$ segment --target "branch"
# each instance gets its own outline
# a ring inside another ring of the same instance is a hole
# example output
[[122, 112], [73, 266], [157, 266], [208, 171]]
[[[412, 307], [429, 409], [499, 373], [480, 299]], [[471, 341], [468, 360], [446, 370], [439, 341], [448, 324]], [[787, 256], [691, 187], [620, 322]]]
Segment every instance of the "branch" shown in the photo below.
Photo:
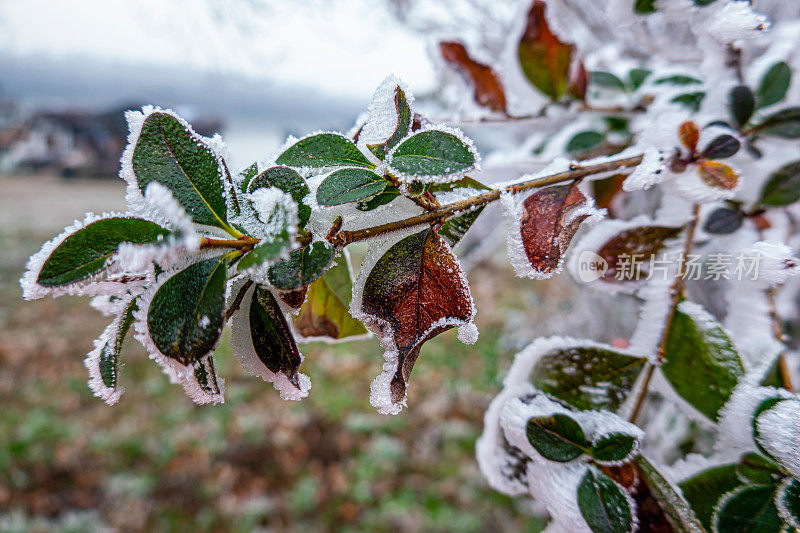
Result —
[[[683, 251], [680, 257], [678, 271], [670, 287], [670, 293], [672, 297], [669, 311], [656, 353], [658, 365], [664, 361], [666, 345], [671, 327], [679, 304], [685, 296], [685, 275], [687, 258], [693, 246], [695, 233], [699, 218], [699, 204], [695, 204], [691, 221], [689, 222]], [[628, 419], [631, 423], [635, 423], [643, 407], [656, 366], [653, 362], [648, 362], [643, 380], [631, 412]]]

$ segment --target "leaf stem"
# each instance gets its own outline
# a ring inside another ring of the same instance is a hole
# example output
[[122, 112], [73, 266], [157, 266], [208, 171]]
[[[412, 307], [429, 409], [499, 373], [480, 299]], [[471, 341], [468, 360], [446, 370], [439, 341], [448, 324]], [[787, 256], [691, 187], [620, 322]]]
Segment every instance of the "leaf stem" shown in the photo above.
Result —
[[[773, 287], [767, 290], [767, 295], [769, 307], [769, 312], [772, 323], [773, 334], [776, 340], [783, 344], [786, 338], [783, 332], [783, 330], [777, 310], [776, 301], [777, 289]], [[782, 387], [791, 393], [795, 392], [791, 380], [791, 374], [786, 359], [785, 354], [782, 350], [778, 357], [778, 371], [780, 378]]]
[[656, 353], [658, 363], [648, 362], [643, 379], [632, 409], [628, 419], [631, 423], [635, 423], [643, 407], [656, 365], [665, 361], [665, 352], [670, 330], [678, 307], [685, 295], [685, 278], [687, 258], [690, 253], [694, 243], [694, 238], [699, 219], [700, 204], [694, 204], [692, 218], [688, 224], [683, 251], [679, 259], [678, 273], [670, 286], [669, 291], [672, 297], [668, 314]]

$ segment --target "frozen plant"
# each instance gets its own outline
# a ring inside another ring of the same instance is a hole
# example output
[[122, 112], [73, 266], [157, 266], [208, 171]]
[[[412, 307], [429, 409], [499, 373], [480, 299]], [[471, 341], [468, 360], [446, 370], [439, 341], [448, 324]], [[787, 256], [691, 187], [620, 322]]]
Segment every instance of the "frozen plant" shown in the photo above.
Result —
[[[407, 87], [392, 75], [379, 86], [368, 110], [351, 133], [321, 132], [288, 140], [274, 157], [231, 174], [220, 137], [203, 138], [172, 111], [148, 107], [127, 115], [130, 132], [119, 175], [127, 182], [128, 212], [85, 216], [32, 256], [21, 282], [25, 298], [78, 294], [94, 296], [93, 305], [113, 318], [86, 359], [92, 390], [110, 404], [119, 400], [119, 350], [129, 330], [163, 369], [198, 404], [224, 401], [224, 387], [212, 359], [225, 325], [231, 322], [233, 352], [247, 371], [273, 384], [285, 400], [307, 397], [312, 381], [301, 370], [299, 342], [324, 339], [333, 343], [376, 334], [384, 351], [382, 368], [371, 385], [371, 403], [383, 414], [397, 414], [406, 406], [410, 374], [426, 340], [455, 327], [465, 345], [476, 342], [475, 307], [466, 275], [453, 250], [490, 203], [501, 204], [509, 258], [517, 276], [540, 280], [569, 269], [583, 291], [602, 290], [609, 303], [595, 318], [631, 300], [641, 307], [630, 337], [611, 343], [561, 336], [538, 339], [518, 354], [487, 415], [477, 450], [481, 470], [495, 490], [534, 498], [534, 510], [550, 517], [549, 531], [794, 531], [800, 528], [800, 400], [794, 392], [799, 359], [788, 323], [797, 322], [800, 261], [794, 257], [800, 231], [800, 84], [800, 8], [764, 0], [628, 0], [549, 2], [535, 0], [480, 21], [480, 40], [466, 22], [440, 24], [449, 34], [430, 49], [441, 63], [441, 98], [416, 104]], [[540, 169], [504, 183], [482, 184], [481, 158], [472, 142], [454, 123], [505, 129], [483, 165], [495, 173], [510, 166]], [[369, 246], [355, 279], [347, 247], [363, 240]], [[409, 25], [425, 0], [408, 0], [401, 13]], [[446, 125], [429, 117], [458, 112]], [[464, 29], [465, 41], [453, 40], [454, 27]]]

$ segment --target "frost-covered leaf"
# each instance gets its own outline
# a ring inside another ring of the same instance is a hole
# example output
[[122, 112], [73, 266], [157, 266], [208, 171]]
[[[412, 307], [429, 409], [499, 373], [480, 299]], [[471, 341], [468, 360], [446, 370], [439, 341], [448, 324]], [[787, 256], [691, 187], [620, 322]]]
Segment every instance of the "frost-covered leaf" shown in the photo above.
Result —
[[614, 74], [606, 71], [595, 70], [590, 72], [589, 81], [590, 84], [607, 89], [610, 89], [622, 92], [628, 92], [624, 82]]
[[788, 64], [784, 61], [780, 61], [771, 66], [761, 79], [758, 91], [758, 107], [766, 107], [782, 100], [787, 92], [791, 81], [792, 71]]
[[779, 401], [770, 406], [771, 402], [769, 398], [759, 406], [754, 417], [754, 437], [758, 448], [773, 458], [786, 471], [796, 478], [800, 478], [800, 451], [796, 445], [800, 439], [800, 401], [794, 398], [783, 401]]
[[644, 82], [652, 73], [652, 71], [647, 69], [639, 68], [634, 68], [629, 71], [628, 75], [630, 82], [631, 87], [635, 90], [639, 88]]
[[531, 382], [539, 389], [578, 409], [604, 409], [615, 411], [624, 402], [646, 361], [645, 357], [637, 357], [619, 352], [612, 349], [592, 346], [577, 346], [552, 349], [540, 357], [531, 371]]
[[56, 287], [76, 282], [89, 277], [103, 270], [122, 243], [142, 244], [155, 242], [168, 236], [170, 231], [152, 222], [138, 218], [128, 217], [112, 217], [99, 219], [84, 226], [67, 236], [48, 256], [38, 273], [36, 283], [45, 287]]
[[167, 112], [154, 112], [146, 116], [132, 154], [132, 168], [141, 191], [144, 192], [150, 183], [158, 183], [169, 189], [194, 222], [229, 229], [226, 200], [224, 190], [225, 173], [220, 161], [210, 147], [178, 118]]
[[394, 200], [400, 195], [399, 190], [394, 187], [389, 186], [381, 193], [368, 200], [356, 203], [356, 208], [360, 211], [370, 211], [387, 204]]
[[696, 92], [684, 93], [676, 96], [671, 99], [670, 102], [680, 104], [688, 109], [692, 111], [698, 112], [707, 93], [698, 91]]
[[577, 133], [569, 140], [565, 148], [566, 152], [571, 154], [587, 152], [596, 147], [604, 142], [604, 137], [602, 133], [592, 130], [588, 130]]
[[398, 173], [400, 177], [416, 177], [437, 176], [446, 177], [460, 175], [476, 168], [478, 160], [477, 154], [471, 143], [463, 138], [457, 131], [451, 132], [438, 129], [429, 129], [416, 132], [404, 140], [388, 154], [386, 161], [389, 166], [389, 172]]
[[691, 507], [680, 491], [664, 478], [654, 465], [640, 454], [634, 461], [638, 469], [638, 473], [642, 477], [668, 519], [675, 533], [702, 533], [704, 529]]
[[195, 366], [192, 372], [191, 380], [183, 384], [189, 395], [198, 403], [220, 403], [224, 401], [224, 389], [223, 380], [217, 376], [213, 355], [210, 354], [206, 357], [202, 358]]
[[723, 495], [743, 485], [736, 472], [736, 465], [732, 464], [726, 465], [718, 466], [701, 471], [690, 478], [681, 482], [679, 486], [684, 496], [691, 506], [695, 514], [707, 531], [712, 531], [712, 517], [715, 509]]
[[147, 310], [147, 329], [156, 348], [164, 355], [184, 365], [190, 365], [209, 353], [215, 348], [224, 324], [225, 291], [227, 279], [226, 259], [222, 257], [203, 260], [188, 267], [169, 278], [156, 291]]
[[[457, 244], [466, 233], [481, 213], [483, 212], [484, 205], [447, 219], [437, 233], [446, 239], [451, 248]], [[432, 194], [450, 192], [460, 189], [467, 189], [475, 191], [489, 191], [491, 188], [470, 177], [465, 177], [461, 179], [453, 182], [430, 184], [426, 190]]]
[[532, 417], [528, 421], [526, 427], [527, 438], [536, 451], [546, 459], [557, 462], [567, 462], [575, 459], [584, 453], [589, 446], [584, 433], [579, 424], [568, 415], [557, 413], [549, 416]]
[[789, 107], [778, 111], [766, 117], [756, 126], [752, 129], [776, 137], [790, 139], [796, 139], [800, 138], [800, 107]]
[[679, 127], [679, 138], [682, 144], [693, 154], [696, 152], [700, 134], [700, 131], [697, 125], [691, 121], [684, 121]]
[[471, 58], [462, 44], [457, 42], [440, 42], [439, 46], [441, 54], [445, 61], [468, 79], [472, 88], [475, 100], [479, 105], [498, 112], [506, 113], [506, 99], [503, 85], [499, 77], [491, 67], [478, 62]]
[[609, 433], [601, 436], [592, 442], [591, 449], [588, 453], [596, 460], [601, 463], [618, 463], [628, 461], [638, 449], [638, 440], [636, 436], [623, 433]]
[[111, 405], [117, 402], [122, 392], [118, 384], [119, 357], [124, 339], [133, 322], [133, 313], [137, 308], [137, 299], [133, 298], [106, 328], [101, 335], [94, 343], [94, 348], [87, 356], [84, 362], [90, 376], [88, 384], [93, 393], [104, 400], [107, 404]]
[[243, 193], [247, 192], [250, 181], [258, 174], [258, 163], [252, 163], [252, 164], [239, 172], [240, 191]]
[[629, 533], [635, 529], [634, 506], [633, 501], [618, 484], [602, 472], [590, 466], [579, 483], [577, 494], [578, 504], [581, 514], [591, 530], [595, 533]]
[[338, 133], [320, 133], [301, 139], [284, 151], [276, 160], [276, 164], [300, 167], [312, 167], [316, 168], [336, 166], [361, 166], [369, 168], [375, 167], [351, 140]]
[[763, 447], [758, 422], [760, 415], [776, 406], [778, 404], [786, 400], [785, 396], [775, 395], [767, 398], [760, 402], [754, 411], [753, 411], [751, 424], [753, 439], [758, 449], [768, 457], [771, 453]]
[[[296, 329], [304, 338], [323, 338], [329, 340], [338, 340], [353, 336], [364, 335], [368, 333], [366, 328], [362, 323], [351, 316], [349, 309], [352, 287], [351, 275], [346, 257], [342, 257], [338, 264], [328, 270], [319, 278], [309, 285], [307, 295], [298, 315], [292, 319]], [[343, 249], [343, 255], [348, 252]]]
[[375, 91], [366, 121], [356, 134], [355, 139], [359, 145], [373, 153], [378, 159], [383, 160], [389, 151], [411, 132], [414, 121], [414, 114], [411, 107], [413, 99], [404, 83], [394, 76], [388, 76]]
[[772, 207], [780, 207], [788, 205], [800, 200], [800, 159], [789, 163], [772, 173], [762, 187], [759, 204]]
[[709, 186], [717, 189], [732, 190], [736, 188], [739, 181], [739, 176], [733, 168], [726, 164], [716, 161], [709, 161], [700, 161], [697, 166], [699, 175], [702, 181]]
[[691, 76], [685, 75], [672, 75], [670, 76], [662, 77], [653, 82], [658, 85], [664, 85], [683, 86], [697, 84], [703, 84], [702, 80]]
[[532, 4], [527, 16], [526, 26], [518, 46], [518, 56], [523, 73], [534, 87], [552, 99], [557, 100], [566, 94], [570, 66], [572, 59], [573, 46], [562, 42], [549, 28], [545, 15], [546, 4], [541, 0], [535, 0]]
[[238, 270], [241, 271], [272, 261], [280, 257], [292, 245], [293, 237], [285, 230], [273, 235], [265, 238], [260, 242], [250, 251], [245, 254], [240, 260], [237, 265]]
[[289, 194], [296, 203], [297, 207], [298, 228], [303, 229], [308, 221], [311, 213], [311, 208], [307, 205], [303, 203], [305, 198], [310, 192], [308, 186], [303, 178], [295, 170], [288, 167], [276, 166], [267, 169], [249, 180], [246, 191], [251, 193], [260, 188], [276, 187], [282, 191]]
[[731, 89], [728, 102], [730, 112], [739, 127], [744, 126], [750, 119], [755, 109], [755, 96], [748, 86], [740, 85]]
[[365, 280], [361, 310], [367, 319], [388, 325], [397, 354], [397, 367], [390, 384], [390, 400], [396, 404], [404, 399], [408, 379], [423, 342], [453, 327], [469, 323], [475, 314], [471, 294], [461, 267], [442, 237], [429, 228], [402, 239], [389, 248], [376, 263]]
[[259, 360], [274, 374], [283, 373], [297, 389], [301, 389], [298, 371], [302, 359], [294, 338], [277, 301], [269, 290], [257, 285], [250, 301], [249, 316], [250, 334], [253, 347]]
[[775, 497], [775, 502], [777, 510], [784, 521], [794, 528], [800, 528], [800, 482], [796, 479], [787, 479], [779, 489]]
[[737, 489], [723, 497], [713, 516], [714, 531], [720, 533], [780, 533], [783, 529], [783, 522], [778, 513], [774, 500], [775, 489], [771, 487], [759, 486], [750, 486]]
[[737, 153], [741, 146], [740, 141], [733, 136], [728, 134], [725, 134], [718, 136], [711, 141], [709, 143], [700, 155], [700, 157], [708, 159], [721, 159], [731, 157]]
[[316, 193], [317, 201], [320, 205], [327, 206], [338, 205], [361, 200], [374, 196], [383, 192], [387, 185], [386, 181], [380, 176], [369, 170], [360, 168], [345, 168], [333, 172], [324, 179], [319, 186]]
[[749, 452], [741, 456], [736, 467], [737, 473], [743, 482], [761, 485], [768, 485], [772, 486], [779, 482], [783, 476], [780, 468], [767, 458], [755, 452]]
[[661, 368], [664, 375], [677, 393], [697, 410], [712, 420], [718, 420], [720, 410], [727, 401], [744, 372], [741, 360], [730, 339], [713, 317], [698, 305], [687, 301], [679, 303], [668, 331], [665, 349], [665, 360]]
[[[608, 282], [617, 282], [631, 280], [639, 280], [647, 274], [643, 269], [630, 272], [625, 271], [625, 260], [630, 261], [636, 254], [646, 259], [655, 256], [664, 249], [670, 239], [674, 239], [681, 231], [682, 227], [660, 226], [650, 225], [652, 226], [639, 226], [621, 231], [603, 243], [595, 252], [607, 262], [608, 267], [601, 279]], [[617, 279], [619, 273], [622, 279]]]
[[268, 279], [275, 288], [282, 290], [290, 290], [297, 289], [312, 282], [317, 279], [326, 271], [333, 261], [336, 251], [327, 241], [316, 241], [309, 245], [293, 251], [287, 259], [273, 265], [268, 272]]
[[743, 224], [746, 215], [739, 209], [728, 207], [720, 207], [710, 213], [705, 222], [703, 228], [707, 233], [723, 235], [732, 233], [738, 230]]

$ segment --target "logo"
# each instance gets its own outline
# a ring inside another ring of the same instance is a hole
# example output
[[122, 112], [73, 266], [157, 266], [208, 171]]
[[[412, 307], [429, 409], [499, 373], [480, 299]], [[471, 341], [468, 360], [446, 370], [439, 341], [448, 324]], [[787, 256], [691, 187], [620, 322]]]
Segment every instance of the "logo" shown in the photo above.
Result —
[[608, 269], [608, 264], [606, 260], [591, 250], [586, 250], [581, 252], [578, 258], [578, 276], [581, 281], [587, 283], [594, 281], [603, 277]]

